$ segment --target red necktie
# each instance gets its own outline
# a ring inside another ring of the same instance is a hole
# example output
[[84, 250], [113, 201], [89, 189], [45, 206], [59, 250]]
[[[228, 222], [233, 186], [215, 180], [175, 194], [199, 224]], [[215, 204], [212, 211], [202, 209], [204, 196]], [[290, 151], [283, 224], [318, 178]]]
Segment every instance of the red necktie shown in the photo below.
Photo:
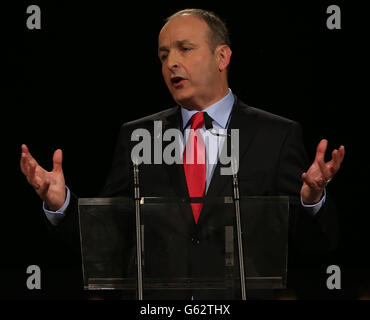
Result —
[[[204, 120], [203, 113], [200, 112], [193, 115], [191, 119], [191, 129], [183, 155], [183, 162], [185, 175], [190, 199], [191, 197], [204, 197], [205, 189], [206, 163], [206, 152], [203, 138], [199, 129], [201, 129], [204, 125]], [[191, 203], [191, 206], [196, 224], [197, 222], [204, 203]]]

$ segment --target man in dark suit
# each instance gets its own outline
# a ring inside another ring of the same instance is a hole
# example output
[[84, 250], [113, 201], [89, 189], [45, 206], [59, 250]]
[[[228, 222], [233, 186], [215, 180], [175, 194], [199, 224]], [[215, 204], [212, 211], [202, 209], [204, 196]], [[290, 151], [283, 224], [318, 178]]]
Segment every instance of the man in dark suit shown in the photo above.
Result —
[[[159, 35], [158, 52], [162, 65], [162, 74], [170, 92], [177, 104], [174, 108], [122, 125], [111, 170], [101, 196], [116, 196], [133, 195], [131, 152], [135, 145], [131, 135], [137, 129], [147, 129], [153, 137], [153, 121], [162, 121], [163, 129], [178, 129], [184, 132], [183, 164], [142, 164], [140, 170], [141, 196], [154, 196], [205, 197], [204, 203], [189, 205], [182, 216], [168, 214], [168, 219], [163, 226], [163, 233], [158, 235], [158, 244], [170, 234], [174, 235], [173, 240], [162, 248], [163, 256], [158, 256], [158, 264], [152, 259], [150, 273], [186, 277], [205, 277], [220, 276], [223, 271], [224, 242], [219, 240], [224, 227], [232, 222], [231, 215], [215, 213], [211, 197], [232, 195], [231, 176], [220, 174], [221, 165], [217, 158], [224, 141], [205, 137], [205, 123], [208, 118], [216, 130], [239, 129], [239, 174], [241, 195], [285, 195], [301, 197], [301, 209], [292, 214], [290, 238], [293, 247], [335, 247], [337, 229], [335, 215], [328, 208], [330, 202], [324, 188], [337, 172], [344, 157], [344, 146], [332, 152], [332, 159], [328, 162], [323, 161], [328, 142], [324, 139], [319, 143], [314, 162], [309, 166], [302, 139], [300, 126], [295, 122], [246, 105], [235, 96], [228, 87], [227, 70], [231, 55], [230, 43], [227, 30], [223, 22], [212, 13], [202, 10], [191, 9], [178, 12], [168, 18]], [[38, 165], [26, 146], [22, 144], [21, 169], [44, 203], [44, 210], [49, 220], [56, 230], [78, 240], [77, 199], [65, 185], [62, 167], [62, 150], [55, 151], [53, 158], [53, 170], [48, 172]], [[194, 291], [182, 294], [178, 298], [225, 298], [225, 292], [207, 293]], [[204, 161], [189, 162], [185, 151], [193, 149]], [[183, 130], [190, 128], [201, 131], [197, 139]]]

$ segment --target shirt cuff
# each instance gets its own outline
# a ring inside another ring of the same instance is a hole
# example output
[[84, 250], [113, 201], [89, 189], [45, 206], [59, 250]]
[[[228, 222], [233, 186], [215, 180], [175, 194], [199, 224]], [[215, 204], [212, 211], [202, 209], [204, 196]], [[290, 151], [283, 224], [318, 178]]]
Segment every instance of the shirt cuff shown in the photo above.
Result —
[[309, 205], [304, 203], [301, 196], [301, 203], [303, 207], [304, 207], [307, 212], [314, 216], [314, 215], [318, 214], [317, 213], [321, 208], [324, 204], [326, 200], [326, 189], [324, 189], [323, 195], [321, 199], [318, 203]]
[[43, 210], [46, 216], [49, 221], [53, 226], [57, 226], [60, 222], [65, 216], [65, 212], [70, 202], [70, 191], [68, 187], [66, 185], [66, 198], [65, 202], [61, 208], [56, 211], [52, 211], [46, 208], [46, 205], [44, 201], [43, 204]]

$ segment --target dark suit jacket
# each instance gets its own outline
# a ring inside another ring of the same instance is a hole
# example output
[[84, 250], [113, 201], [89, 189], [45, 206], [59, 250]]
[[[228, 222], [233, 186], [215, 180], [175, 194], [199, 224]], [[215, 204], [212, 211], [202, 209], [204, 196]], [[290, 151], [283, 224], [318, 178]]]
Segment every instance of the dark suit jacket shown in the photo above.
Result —
[[[301, 173], [307, 170], [309, 164], [303, 143], [300, 125], [295, 122], [267, 112], [248, 106], [236, 98], [231, 117], [229, 129], [239, 129], [240, 147], [239, 186], [241, 196], [258, 195], [287, 195], [297, 198], [302, 184]], [[217, 196], [232, 196], [231, 176], [220, 175], [220, 163], [218, 163], [208, 190], [198, 223], [195, 225], [190, 206], [180, 214], [173, 215], [168, 211], [168, 219], [163, 227], [163, 233], [156, 234], [156, 240], [152, 247], [157, 249], [156, 256], [147, 256], [145, 271], [147, 276], [216, 277], [224, 273], [224, 226], [233, 223], [233, 217], [229, 215], [224, 216], [216, 213], [211, 198]], [[133, 196], [133, 181], [130, 156], [132, 147], [138, 142], [130, 142], [131, 132], [137, 128], [144, 128], [153, 134], [153, 120], [163, 120], [163, 130], [170, 128], [179, 128], [181, 123], [181, 114], [179, 106], [158, 113], [123, 125], [120, 132], [111, 170], [101, 195], [102, 197]], [[314, 218], [302, 208], [291, 211], [290, 220], [289, 242], [291, 255], [295, 252], [330, 250], [336, 246], [337, 226], [334, 210], [330, 210], [330, 196], [328, 195], [326, 203]], [[141, 196], [187, 197], [188, 193], [182, 165], [141, 165], [140, 174]], [[78, 226], [76, 200], [73, 196], [65, 218], [59, 226], [54, 229], [66, 239], [78, 246]], [[192, 291], [155, 295], [154, 298], [188, 298], [193, 295], [197, 298], [225, 298], [225, 292], [216, 292]], [[171, 240], [167, 241], [170, 234]]]

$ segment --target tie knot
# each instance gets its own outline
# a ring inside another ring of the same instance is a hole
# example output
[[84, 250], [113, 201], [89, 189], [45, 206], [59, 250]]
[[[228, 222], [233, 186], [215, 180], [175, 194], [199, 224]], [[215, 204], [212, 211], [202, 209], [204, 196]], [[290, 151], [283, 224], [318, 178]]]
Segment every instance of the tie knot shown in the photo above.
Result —
[[204, 119], [203, 112], [198, 112], [193, 115], [191, 119], [191, 129], [195, 129], [194, 130], [202, 128], [204, 125]]

